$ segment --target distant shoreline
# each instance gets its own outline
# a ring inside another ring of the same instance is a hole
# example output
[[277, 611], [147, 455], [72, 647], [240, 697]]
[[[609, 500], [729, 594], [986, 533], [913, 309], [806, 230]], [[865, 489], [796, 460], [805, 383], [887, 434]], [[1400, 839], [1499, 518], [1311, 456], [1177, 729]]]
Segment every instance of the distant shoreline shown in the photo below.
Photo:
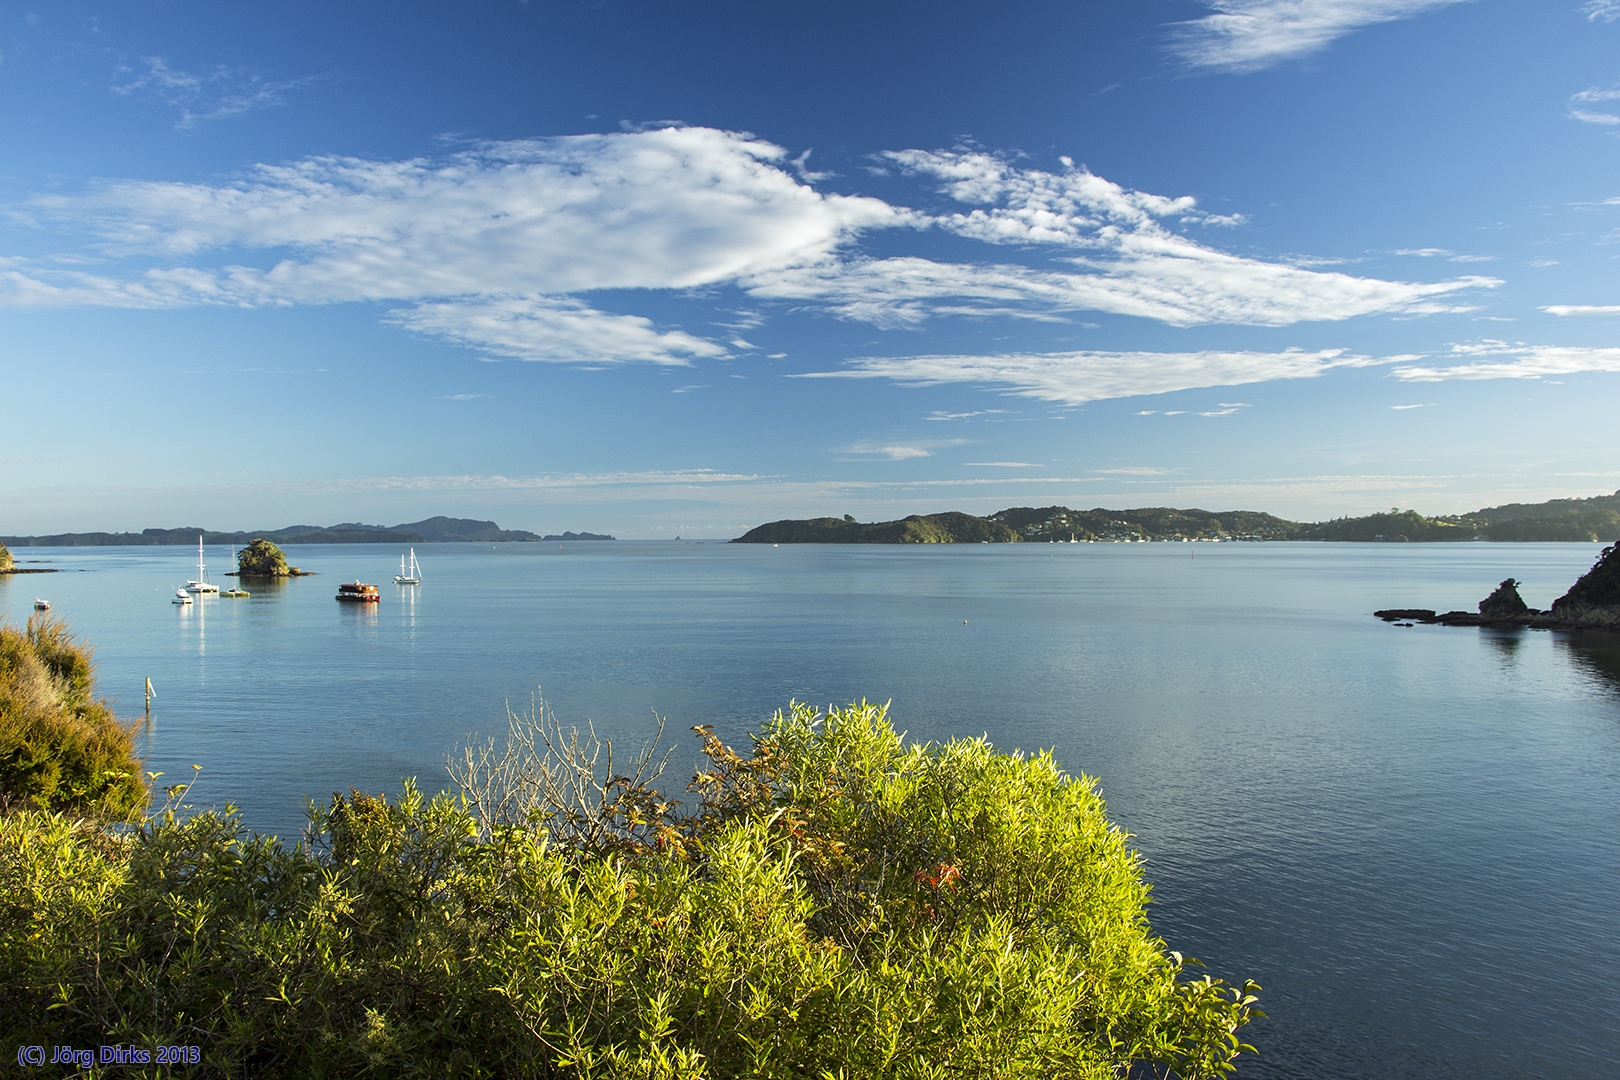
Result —
[[1466, 515], [1426, 517], [1414, 511], [1399, 511], [1314, 523], [1300, 523], [1252, 510], [1212, 511], [1155, 507], [1128, 510], [1014, 507], [981, 517], [957, 512], [910, 516], [892, 521], [860, 522], [851, 516], [782, 520], [758, 526], [730, 542], [762, 544], [838, 543], [891, 544], [940, 543], [1240, 541], [1300, 541], [1406, 543], [1491, 541], [1603, 543], [1620, 539], [1620, 491], [1613, 495], [1486, 508]]
[[281, 545], [390, 543], [397, 544], [536, 542], [616, 539], [605, 534], [567, 532], [543, 536], [529, 531], [503, 529], [492, 521], [439, 517], [392, 526], [376, 526], [350, 522], [329, 526], [294, 525], [272, 530], [221, 532], [193, 526], [163, 529], [146, 529], [141, 532], [88, 532], [25, 536], [0, 536], [0, 544], [10, 548], [136, 546], [194, 546], [200, 537], [205, 544], [244, 546], [259, 538]]

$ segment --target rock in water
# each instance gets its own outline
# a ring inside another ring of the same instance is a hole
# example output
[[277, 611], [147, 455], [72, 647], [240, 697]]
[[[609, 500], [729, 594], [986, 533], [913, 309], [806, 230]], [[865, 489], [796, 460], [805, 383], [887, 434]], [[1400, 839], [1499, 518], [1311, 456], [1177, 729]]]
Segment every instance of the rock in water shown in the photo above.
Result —
[[1574, 584], [1570, 590], [1553, 603], [1551, 611], [1555, 618], [1567, 622], [1586, 626], [1620, 628], [1620, 543], [1605, 548], [1593, 567]]
[[1515, 579], [1510, 578], [1501, 582], [1494, 592], [1478, 604], [1478, 612], [1483, 618], [1498, 619], [1509, 619], [1530, 614], [1532, 612], [1520, 597]]

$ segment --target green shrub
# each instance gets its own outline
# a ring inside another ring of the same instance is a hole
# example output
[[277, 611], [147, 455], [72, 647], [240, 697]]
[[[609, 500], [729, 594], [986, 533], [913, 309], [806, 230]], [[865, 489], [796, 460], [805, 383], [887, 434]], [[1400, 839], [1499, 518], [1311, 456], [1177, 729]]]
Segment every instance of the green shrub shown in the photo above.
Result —
[[132, 730], [118, 721], [109, 704], [95, 698], [91, 650], [75, 641], [62, 622], [48, 616], [34, 615], [23, 630], [0, 624], [0, 811], [22, 805], [116, 820], [136, 819], [146, 810], [147, 786], [135, 754]]
[[294, 568], [289, 567], [283, 550], [273, 542], [262, 539], [255, 539], [237, 552], [237, 570], [240, 575], [254, 577], [284, 577], [294, 572]]
[[6, 572], [11, 571], [14, 567], [14, 560], [12, 555], [4, 544], [0, 544], [0, 572]]
[[[797, 705], [768, 724], [744, 756], [704, 731], [706, 763], [692, 785], [700, 802], [688, 813], [645, 786], [657, 770], [601, 771], [593, 740], [530, 739], [535, 752], [506, 758], [523, 813], [492, 817], [477, 791], [426, 798], [409, 782], [397, 802], [353, 792], [314, 809], [304, 843], [294, 847], [246, 833], [230, 811], [177, 817], [175, 804], [134, 832], [118, 836], [39, 809], [0, 817], [0, 1035], [14, 1044], [186, 1043], [204, 1048], [203, 1076], [823, 1077], [1120, 1077], [1133, 1068], [1191, 1079], [1229, 1072], [1257, 989], [1194, 978], [1149, 930], [1139, 863], [1088, 779], [1067, 777], [1049, 755], [1001, 755], [980, 739], [925, 747], [904, 743], [879, 708], [863, 704], [821, 715]], [[573, 792], [571, 824], [546, 796]], [[516, 718], [514, 732], [532, 734], [542, 714]]]

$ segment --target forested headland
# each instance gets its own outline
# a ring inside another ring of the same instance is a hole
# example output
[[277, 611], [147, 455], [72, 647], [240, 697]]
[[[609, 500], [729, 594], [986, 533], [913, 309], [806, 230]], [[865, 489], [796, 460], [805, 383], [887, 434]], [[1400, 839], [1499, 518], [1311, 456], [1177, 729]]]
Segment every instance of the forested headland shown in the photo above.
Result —
[[1426, 516], [1410, 509], [1303, 524], [1256, 511], [1212, 511], [1155, 507], [1128, 510], [1012, 507], [983, 517], [957, 512], [912, 516], [893, 521], [862, 523], [850, 516], [778, 521], [756, 527], [732, 542], [741, 543], [972, 543], [985, 542], [1305, 540], [1376, 542], [1490, 541], [1591, 542], [1620, 540], [1620, 491], [1613, 495], [1491, 507], [1461, 515]]

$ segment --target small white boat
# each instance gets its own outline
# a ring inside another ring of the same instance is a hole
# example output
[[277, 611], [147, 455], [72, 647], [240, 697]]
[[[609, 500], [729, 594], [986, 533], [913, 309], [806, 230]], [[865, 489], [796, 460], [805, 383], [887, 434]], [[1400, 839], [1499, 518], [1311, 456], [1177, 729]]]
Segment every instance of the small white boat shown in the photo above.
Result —
[[52, 608], [49, 601], [41, 598], [37, 598], [34, 602], [34, 609], [37, 611], [48, 611]]
[[177, 605], [189, 605], [193, 603], [193, 598], [184, 587], [176, 589], [176, 593], [171, 602]]
[[402, 557], [400, 573], [394, 578], [395, 584], [406, 585], [416, 585], [421, 583], [420, 569], [414, 556], [414, 548], [410, 548], [408, 563], [406, 557]]
[[203, 538], [199, 534], [198, 543], [197, 580], [188, 581], [184, 588], [185, 592], [201, 595], [206, 594], [217, 594], [219, 590], [218, 586], [212, 584], [207, 581], [204, 559]]

